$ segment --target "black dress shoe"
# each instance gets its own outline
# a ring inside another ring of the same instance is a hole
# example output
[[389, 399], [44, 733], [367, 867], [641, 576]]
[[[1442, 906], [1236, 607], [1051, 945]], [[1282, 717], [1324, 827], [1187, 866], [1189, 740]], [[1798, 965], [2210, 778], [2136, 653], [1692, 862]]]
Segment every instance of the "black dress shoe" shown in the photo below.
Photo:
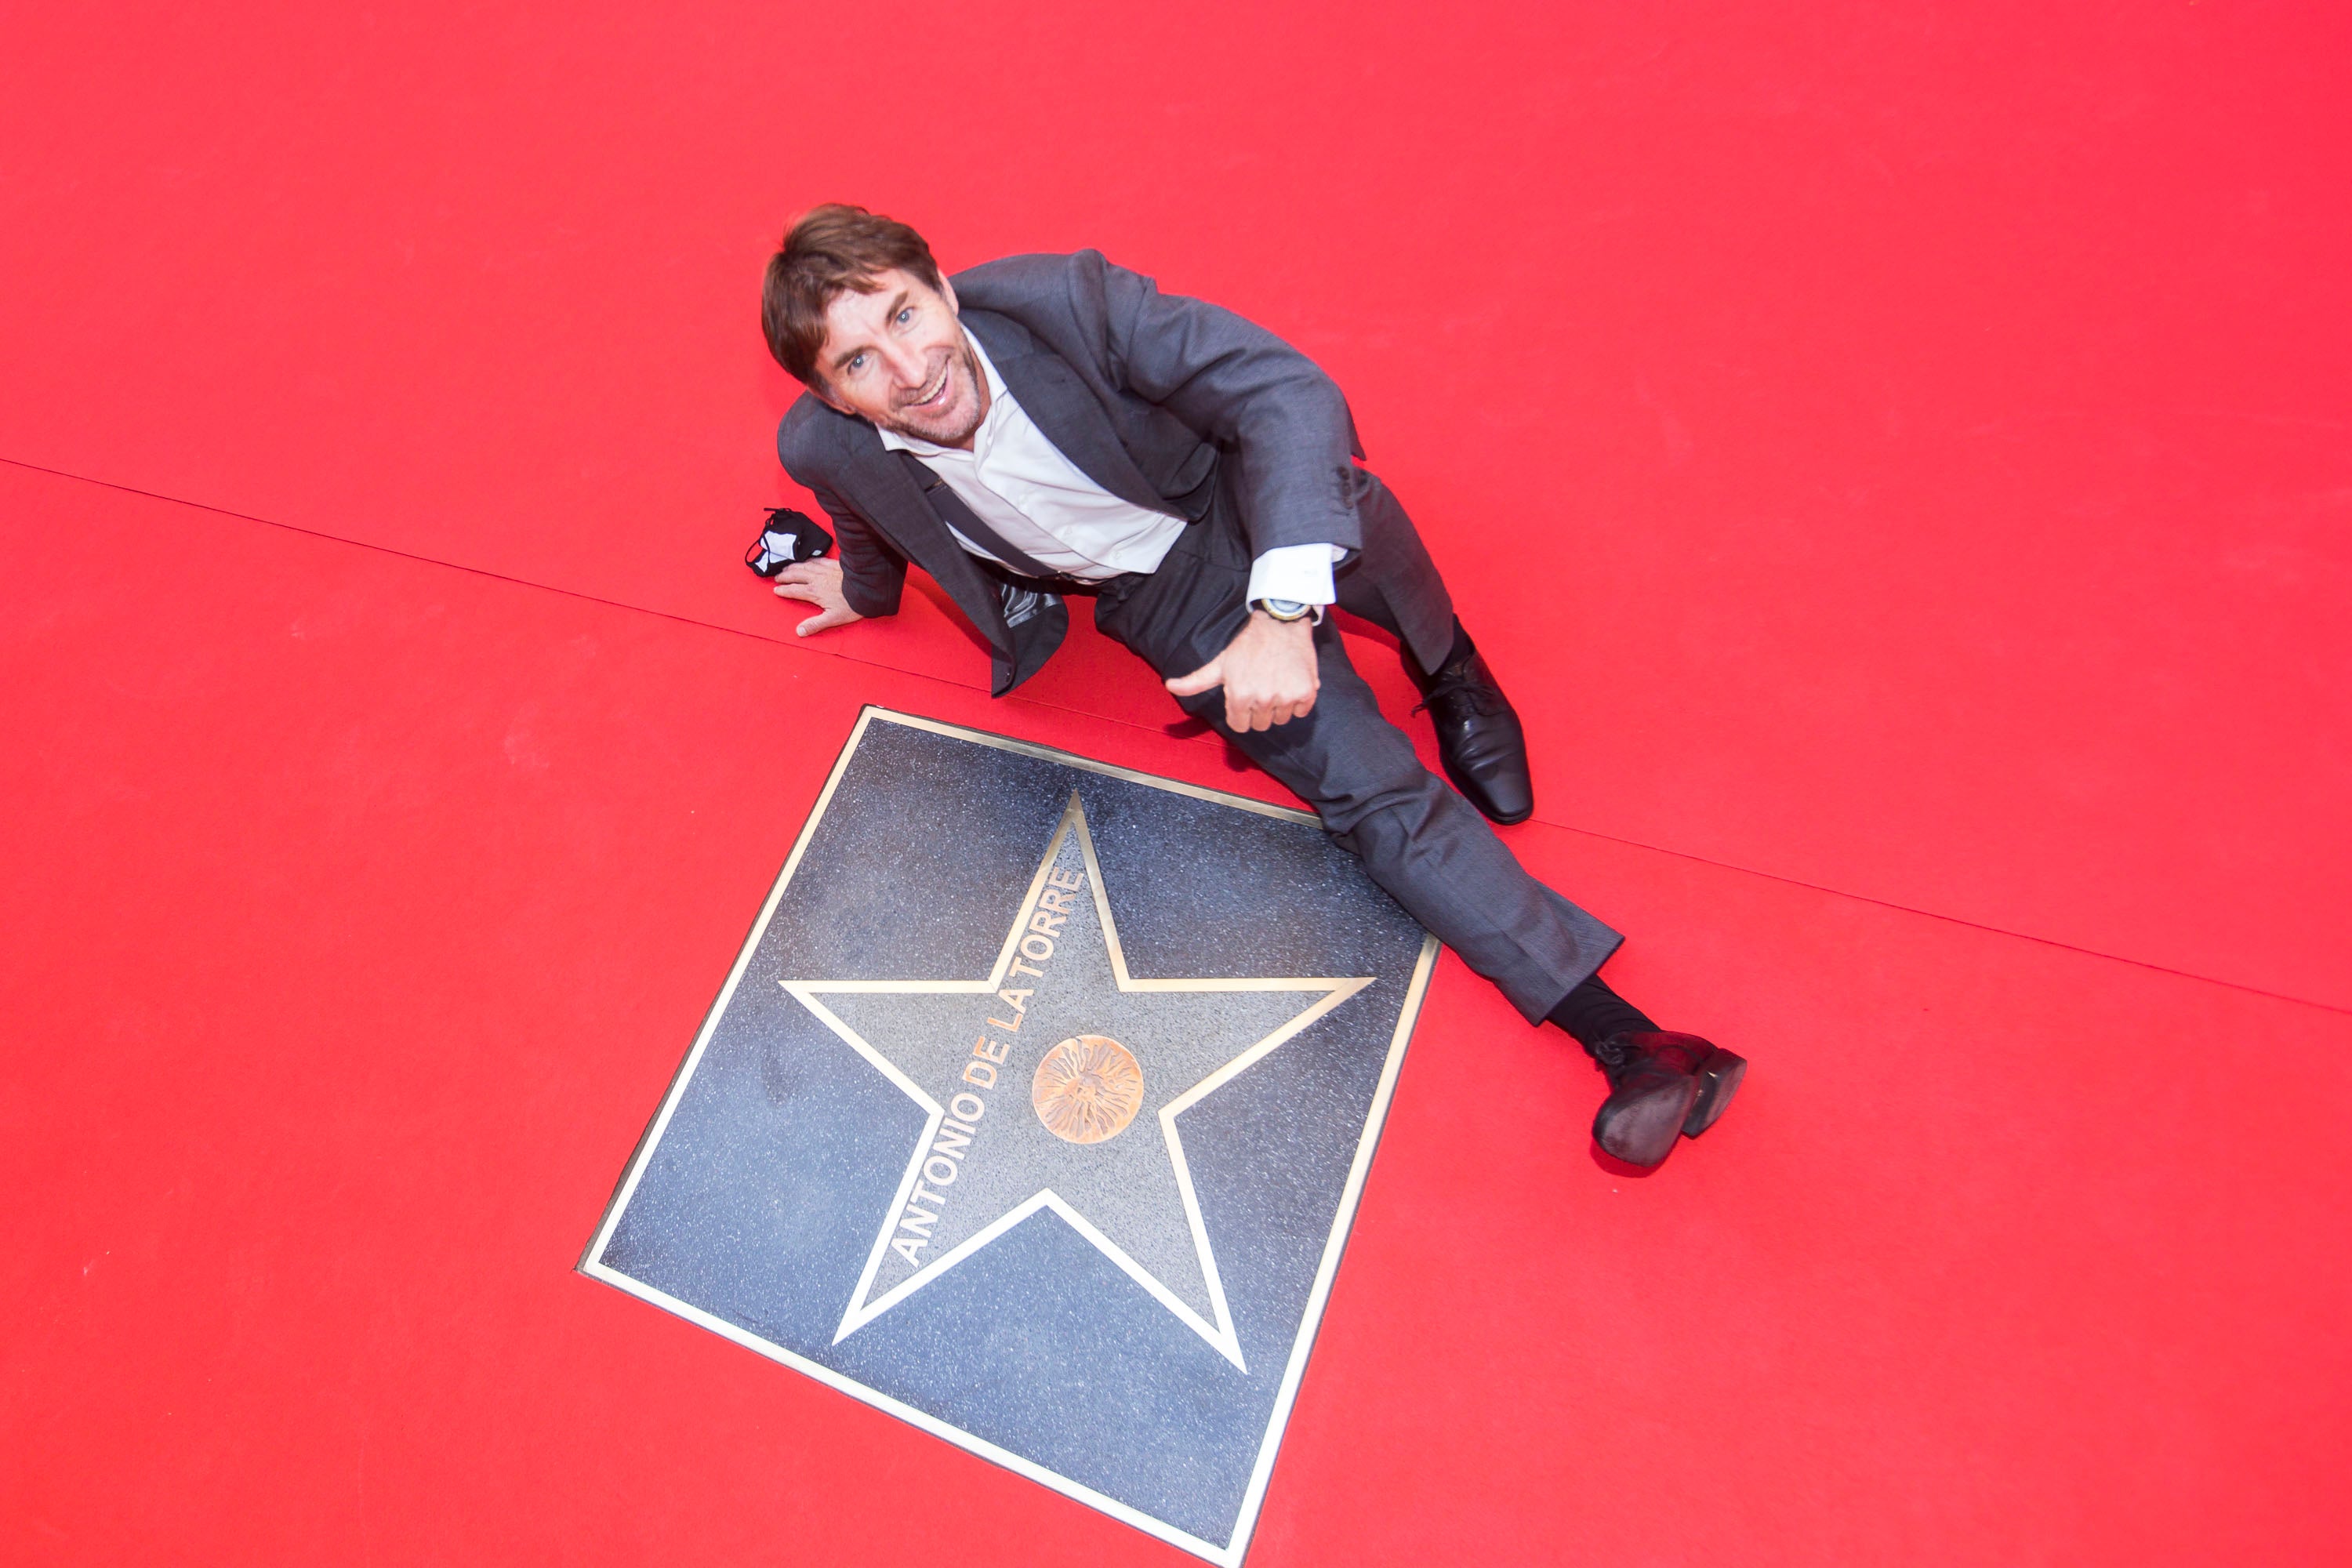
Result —
[[1745, 1059], [1696, 1036], [1666, 1032], [1629, 1032], [1615, 1035], [1590, 1048], [1612, 1088], [1596, 1117], [1592, 1136], [1606, 1152], [1632, 1165], [1653, 1168], [1668, 1157], [1678, 1136], [1699, 1136], [1719, 1118], [1738, 1089], [1748, 1065]]
[[1491, 820], [1506, 826], [1526, 821], [1533, 813], [1532, 788], [1521, 721], [1475, 649], [1444, 666], [1422, 684], [1425, 699], [1413, 711], [1429, 710], [1433, 721], [1444, 770], [1459, 792]]

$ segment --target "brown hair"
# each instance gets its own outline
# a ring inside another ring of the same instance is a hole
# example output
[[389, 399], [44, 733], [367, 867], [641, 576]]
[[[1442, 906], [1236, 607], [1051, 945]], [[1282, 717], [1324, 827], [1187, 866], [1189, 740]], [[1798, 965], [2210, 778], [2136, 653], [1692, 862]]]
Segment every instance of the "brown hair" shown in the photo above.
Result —
[[792, 224], [767, 267], [762, 288], [761, 325], [771, 353], [788, 373], [812, 388], [823, 386], [817, 361], [826, 335], [826, 310], [844, 291], [872, 292], [880, 273], [894, 268], [904, 270], [936, 291], [941, 289], [941, 276], [926, 241], [909, 226], [849, 204], [825, 204], [810, 209]]

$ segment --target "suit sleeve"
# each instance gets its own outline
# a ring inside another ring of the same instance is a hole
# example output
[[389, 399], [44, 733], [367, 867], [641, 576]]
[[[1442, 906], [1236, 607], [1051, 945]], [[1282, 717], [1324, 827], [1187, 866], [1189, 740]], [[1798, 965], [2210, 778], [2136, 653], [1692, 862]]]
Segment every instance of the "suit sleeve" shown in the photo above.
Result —
[[1229, 310], [1202, 300], [1160, 293], [1152, 279], [1114, 265], [1089, 250], [1073, 258], [1074, 305], [1090, 327], [1098, 321], [1108, 367], [1128, 391], [1160, 405], [1240, 459], [1242, 516], [1255, 553], [1297, 545], [1328, 544], [1351, 552], [1361, 547], [1351, 457], [1358, 453], [1351, 416], [1338, 384], [1312, 361], [1272, 333]]
[[864, 517], [822, 485], [812, 485], [812, 492], [833, 521], [843, 573], [843, 590], [849, 607], [862, 616], [872, 618], [896, 615], [899, 606], [907, 568], [905, 560]]
[[826, 467], [806, 440], [795, 437], [795, 419], [788, 416], [779, 432], [778, 453], [790, 477], [810, 491], [832, 521], [843, 577], [844, 595], [850, 608], [862, 616], [875, 618], [898, 613], [908, 564], [904, 557], [869, 521], [842, 499], [827, 481]]

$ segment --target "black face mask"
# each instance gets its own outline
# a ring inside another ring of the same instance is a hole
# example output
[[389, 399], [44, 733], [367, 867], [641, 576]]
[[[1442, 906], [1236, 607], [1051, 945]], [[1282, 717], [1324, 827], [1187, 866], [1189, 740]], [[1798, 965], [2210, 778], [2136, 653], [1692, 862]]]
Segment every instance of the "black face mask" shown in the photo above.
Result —
[[772, 508], [763, 531], [745, 553], [745, 564], [762, 578], [772, 578], [788, 564], [825, 555], [833, 547], [833, 536], [808, 516], [795, 510]]

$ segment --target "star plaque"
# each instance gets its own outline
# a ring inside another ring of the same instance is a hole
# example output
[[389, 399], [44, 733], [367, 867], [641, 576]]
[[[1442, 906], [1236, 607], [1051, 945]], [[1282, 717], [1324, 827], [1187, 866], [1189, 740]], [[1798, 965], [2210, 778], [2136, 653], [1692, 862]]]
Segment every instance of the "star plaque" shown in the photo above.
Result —
[[585, 1271], [1215, 1563], [1241, 1560], [1330, 1283], [1436, 946], [1307, 816], [953, 726], [868, 708], [582, 1261]]

